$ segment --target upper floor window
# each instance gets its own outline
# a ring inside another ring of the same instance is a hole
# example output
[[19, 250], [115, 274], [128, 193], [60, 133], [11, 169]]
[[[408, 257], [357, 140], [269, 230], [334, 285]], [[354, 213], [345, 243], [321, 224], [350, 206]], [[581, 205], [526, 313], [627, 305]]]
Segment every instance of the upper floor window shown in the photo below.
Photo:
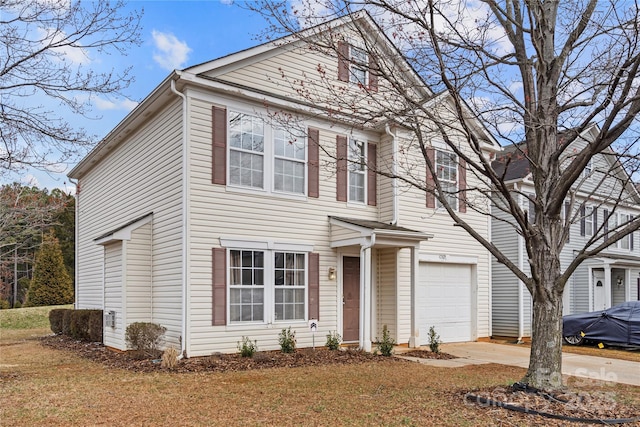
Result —
[[264, 136], [265, 127], [264, 123], [260, 118], [241, 113], [231, 112], [229, 116], [229, 179], [231, 184], [257, 188], [264, 188]]
[[594, 212], [594, 208], [590, 206], [585, 207], [584, 224], [584, 234], [587, 236], [593, 236], [595, 229]]
[[305, 193], [305, 176], [306, 154], [305, 137], [281, 128], [274, 129], [274, 190], [279, 191], [301, 194]]
[[349, 139], [348, 159], [349, 163], [348, 186], [348, 200], [350, 201], [364, 203], [365, 201], [366, 187], [366, 146], [364, 142], [353, 139]]
[[590, 158], [588, 162], [583, 170], [583, 176], [585, 177], [590, 175], [593, 169], [593, 158]]
[[306, 137], [298, 132], [268, 125], [265, 121], [258, 117], [249, 114], [231, 111], [228, 118], [229, 148], [228, 166], [229, 172], [229, 184], [236, 186], [278, 192], [304, 195], [306, 191], [307, 157]]
[[364, 50], [350, 45], [350, 82], [366, 86], [368, 83], [368, 74], [369, 62], [368, 53]]
[[[458, 189], [458, 166], [457, 155], [453, 153], [439, 150], [436, 150], [435, 161], [435, 166], [438, 180], [448, 204], [455, 210], [457, 210], [458, 204], [458, 197], [457, 193]], [[437, 200], [437, 207], [440, 207], [440, 202]]]
[[[614, 233], [618, 231], [618, 227], [623, 228], [628, 221], [632, 220], [632, 216], [627, 214], [621, 213], [609, 213], [607, 221], [607, 228], [606, 233]], [[628, 234], [610, 246], [611, 248], [615, 248], [619, 249], [628, 250], [632, 249], [632, 234]]]

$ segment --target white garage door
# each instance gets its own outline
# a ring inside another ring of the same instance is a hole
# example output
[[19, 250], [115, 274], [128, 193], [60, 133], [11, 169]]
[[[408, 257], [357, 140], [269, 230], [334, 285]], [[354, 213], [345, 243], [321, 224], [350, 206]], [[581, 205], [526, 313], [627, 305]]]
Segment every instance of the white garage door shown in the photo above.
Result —
[[428, 344], [429, 327], [433, 326], [443, 342], [455, 342], [470, 341], [472, 328], [471, 279], [471, 266], [460, 264], [432, 263], [421, 263], [418, 292], [420, 335], [421, 344]]

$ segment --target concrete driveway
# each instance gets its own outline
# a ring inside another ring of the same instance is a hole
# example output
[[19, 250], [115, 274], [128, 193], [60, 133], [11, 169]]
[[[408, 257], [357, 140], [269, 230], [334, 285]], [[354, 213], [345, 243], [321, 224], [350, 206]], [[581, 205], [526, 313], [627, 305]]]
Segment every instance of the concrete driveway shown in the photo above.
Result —
[[[496, 363], [528, 368], [530, 347], [482, 342], [469, 342], [465, 343], [442, 344], [441, 351], [457, 356], [460, 359], [444, 360], [433, 360], [433, 365], [440, 366], [461, 366], [471, 364], [479, 364]], [[640, 363], [594, 356], [587, 356], [569, 353], [563, 353], [563, 374], [609, 382], [614, 382], [640, 386]]]

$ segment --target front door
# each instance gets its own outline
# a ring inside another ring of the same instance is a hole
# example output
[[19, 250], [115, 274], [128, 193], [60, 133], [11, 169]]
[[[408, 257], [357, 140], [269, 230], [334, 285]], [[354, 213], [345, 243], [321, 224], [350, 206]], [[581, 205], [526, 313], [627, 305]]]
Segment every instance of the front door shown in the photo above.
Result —
[[603, 271], [594, 270], [593, 273], [594, 295], [594, 311], [598, 311], [606, 309], [605, 304], [606, 299], [605, 298], [604, 273]]
[[347, 342], [359, 341], [359, 318], [360, 296], [360, 257], [343, 257], [343, 340]]

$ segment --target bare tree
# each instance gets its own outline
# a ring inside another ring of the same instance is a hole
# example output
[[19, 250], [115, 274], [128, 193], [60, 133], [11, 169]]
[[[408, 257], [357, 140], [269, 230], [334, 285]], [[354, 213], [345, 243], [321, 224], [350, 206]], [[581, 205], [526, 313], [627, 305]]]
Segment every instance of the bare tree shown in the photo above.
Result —
[[[310, 47], [341, 58], [340, 38], [324, 22], [365, 8], [399, 50], [387, 49], [363, 30], [363, 48], [371, 58], [381, 58], [370, 71], [379, 81], [375, 88], [363, 86], [356, 98], [343, 91], [318, 67], [319, 79], [325, 79], [325, 87], [319, 91], [298, 76], [281, 76], [300, 95], [336, 119], [359, 127], [374, 123], [392, 122], [411, 132], [412, 142], [423, 154], [422, 165], [427, 165], [427, 177], [416, 172], [421, 166], [408, 161], [395, 173], [379, 168], [380, 172], [433, 195], [453, 219], [526, 285], [534, 300], [530, 365], [523, 382], [545, 389], [561, 387], [562, 297], [566, 282], [581, 263], [640, 228], [640, 219], [631, 217], [613, 225], [604, 220], [568, 266], [561, 266], [560, 254], [567, 242], [571, 225], [582, 220], [587, 200], [592, 199], [614, 212], [626, 202], [620, 198], [625, 191], [638, 196], [630, 177], [638, 170], [637, 117], [640, 110], [640, 87], [637, 79], [640, 62], [639, 6], [632, 2], [584, 0], [546, 1], [525, 1], [521, 0], [469, 2], [462, 0], [364, 0], [298, 1], [293, 9], [289, 3], [267, 0], [254, 3], [250, 7], [265, 16], [272, 25], [266, 35], [298, 34]], [[522, 269], [490, 241], [474, 230], [454, 206], [462, 196], [470, 208], [509, 224], [524, 240], [529, 261], [526, 269]], [[516, 143], [512, 157], [527, 159], [536, 193], [524, 195], [506, 181], [511, 161], [507, 155], [498, 164], [483, 152], [483, 141], [469, 119], [478, 117], [503, 144]], [[434, 137], [444, 142], [473, 175], [486, 184], [458, 193], [441, 183], [428, 150]], [[596, 154], [613, 158], [610, 168], [602, 172], [595, 188], [585, 186], [585, 171]], [[528, 198], [536, 215], [519, 205], [516, 195]], [[598, 130], [587, 140], [580, 140], [596, 124]], [[417, 81], [406, 78], [414, 71], [422, 78]], [[401, 68], [405, 58], [413, 69]], [[458, 143], [460, 134], [467, 142], [464, 147]]]
[[114, 3], [106, 1], [86, 2], [70, 0], [0, 0], [0, 175], [27, 167], [45, 169], [73, 158], [83, 149], [93, 143], [93, 137], [83, 129], [76, 128], [64, 117], [64, 113], [82, 115], [87, 113], [92, 97], [105, 94], [118, 95], [131, 83], [130, 69], [98, 73], [86, 65], [93, 54], [124, 54], [130, 46], [139, 43], [140, 16], [137, 12], [123, 13], [124, 4], [121, 0]]

